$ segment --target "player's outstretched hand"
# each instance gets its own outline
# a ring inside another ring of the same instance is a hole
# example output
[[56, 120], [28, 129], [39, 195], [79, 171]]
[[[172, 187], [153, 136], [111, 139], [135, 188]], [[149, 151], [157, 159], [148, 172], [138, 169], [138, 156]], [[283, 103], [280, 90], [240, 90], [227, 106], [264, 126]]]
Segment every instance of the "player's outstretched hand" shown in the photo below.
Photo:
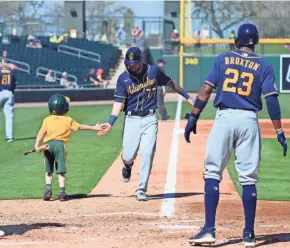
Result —
[[188, 119], [187, 126], [186, 124], [184, 135], [185, 138], [188, 143], [192, 143], [190, 141], [190, 134], [192, 131], [195, 135], [196, 133], [196, 129], [197, 123], [199, 116], [193, 113], [189, 113], [191, 114], [186, 114], [185, 118]]
[[98, 136], [102, 136], [106, 134], [110, 131], [112, 127], [109, 123], [104, 123], [106, 124], [102, 124], [102, 130], [97, 133]]
[[193, 105], [194, 103], [193, 99], [192, 98], [188, 98], [187, 101], [189, 104]]
[[287, 150], [287, 140], [286, 138], [283, 130], [279, 131], [277, 134], [277, 138], [278, 142], [282, 145], [283, 149], [283, 156], [286, 156]]

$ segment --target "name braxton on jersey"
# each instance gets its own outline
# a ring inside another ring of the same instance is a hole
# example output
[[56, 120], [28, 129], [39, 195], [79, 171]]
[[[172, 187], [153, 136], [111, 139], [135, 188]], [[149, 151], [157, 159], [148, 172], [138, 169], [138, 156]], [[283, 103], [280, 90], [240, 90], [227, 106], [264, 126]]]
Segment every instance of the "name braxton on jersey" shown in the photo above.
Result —
[[133, 85], [135, 84], [129, 85], [127, 89], [129, 94], [133, 94], [140, 90], [156, 83], [156, 80], [154, 79], [152, 79], [144, 83], [141, 83], [137, 86]]
[[249, 60], [237, 57], [225, 57], [225, 63], [226, 65], [230, 64], [234, 64], [242, 66], [247, 67], [256, 71], [257, 71], [257, 70], [260, 66], [260, 64]]

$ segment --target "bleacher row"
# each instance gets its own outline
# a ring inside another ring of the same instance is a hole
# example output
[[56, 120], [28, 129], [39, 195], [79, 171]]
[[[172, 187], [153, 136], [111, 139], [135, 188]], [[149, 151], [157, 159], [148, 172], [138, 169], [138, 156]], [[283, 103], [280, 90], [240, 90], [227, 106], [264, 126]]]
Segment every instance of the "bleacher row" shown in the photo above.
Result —
[[[104, 70], [104, 77], [108, 79], [109, 70], [116, 67], [118, 61], [121, 55], [121, 51], [116, 47], [110, 44], [104, 44], [79, 38], [73, 39], [68, 38], [68, 42], [64, 43], [49, 43], [49, 37], [36, 37], [41, 40], [42, 48], [26, 48], [27, 36], [22, 36], [17, 44], [0, 44], [1, 51], [6, 50], [8, 54], [7, 58], [27, 63], [30, 65], [30, 74], [15, 70], [18, 85], [35, 85], [48, 84], [43, 77], [37, 77], [36, 73], [37, 67], [43, 67], [62, 72], [66, 72], [77, 77], [79, 85], [85, 84], [84, 80], [91, 68], [96, 68], [94, 69], [103, 68]], [[97, 53], [101, 55], [101, 63], [83, 58], [79, 58], [76, 56], [65, 54], [66, 53], [57, 52], [57, 47], [60, 45], [65, 45], [76, 48], [83, 49], [87, 51]]]

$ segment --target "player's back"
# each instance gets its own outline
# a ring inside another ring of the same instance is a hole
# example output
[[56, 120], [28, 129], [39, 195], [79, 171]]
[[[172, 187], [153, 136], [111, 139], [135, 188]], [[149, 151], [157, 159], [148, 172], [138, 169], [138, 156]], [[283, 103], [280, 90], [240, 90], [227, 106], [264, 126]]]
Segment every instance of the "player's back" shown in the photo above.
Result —
[[13, 76], [11, 69], [5, 66], [1, 66], [0, 69], [0, 89], [3, 90], [12, 90], [13, 86], [13, 84], [15, 81], [14, 74]]
[[79, 124], [74, 121], [71, 117], [67, 116], [49, 115], [51, 116], [46, 117], [43, 122], [42, 128], [41, 128], [43, 132], [46, 131], [46, 135], [44, 139], [44, 143], [50, 140], [62, 140], [66, 143], [68, 140], [70, 136], [72, 131], [78, 129]]
[[270, 94], [277, 94], [277, 90], [274, 85], [275, 79], [271, 65], [259, 56], [253, 53], [248, 53], [241, 50], [238, 50], [229, 52], [219, 55], [215, 60], [213, 68], [206, 82], [217, 88], [216, 92], [216, 96], [214, 104], [215, 107], [224, 108], [242, 109], [249, 110], [258, 111], [262, 110], [261, 93], [265, 95]]

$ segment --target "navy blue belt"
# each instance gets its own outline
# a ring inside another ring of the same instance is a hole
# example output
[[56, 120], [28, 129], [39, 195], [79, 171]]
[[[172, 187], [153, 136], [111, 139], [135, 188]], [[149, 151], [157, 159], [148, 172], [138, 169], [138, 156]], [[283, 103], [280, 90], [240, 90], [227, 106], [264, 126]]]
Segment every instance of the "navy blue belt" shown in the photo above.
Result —
[[151, 110], [137, 111], [133, 111], [135, 110], [130, 111], [126, 111], [125, 113], [126, 115], [135, 116], [144, 117], [150, 114], [152, 114], [156, 113], [156, 110], [154, 109], [149, 109]]

